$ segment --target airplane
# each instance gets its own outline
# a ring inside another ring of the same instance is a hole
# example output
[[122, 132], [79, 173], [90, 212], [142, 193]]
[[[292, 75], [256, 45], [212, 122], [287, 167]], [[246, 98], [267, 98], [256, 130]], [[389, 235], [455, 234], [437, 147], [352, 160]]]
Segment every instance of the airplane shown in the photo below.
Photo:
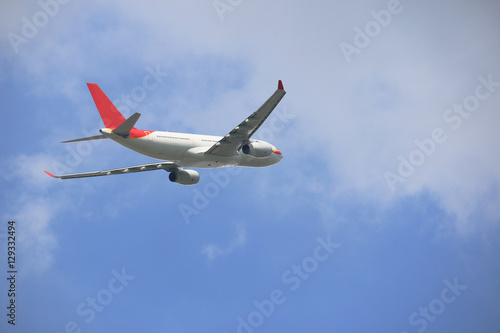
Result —
[[135, 113], [126, 119], [103, 92], [97, 84], [86, 83], [106, 128], [100, 129], [100, 135], [65, 141], [61, 143], [68, 143], [93, 140], [110, 139], [138, 153], [162, 161], [153, 163], [108, 170], [64, 175], [57, 176], [45, 171], [51, 177], [65, 179], [103, 176], [157, 170], [164, 170], [169, 172], [169, 181], [185, 185], [193, 185], [199, 182], [200, 176], [198, 172], [189, 168], [215, 168], [231, 166], [252, 167], [264, 167], [274, 165], [283, 159], [282, 153], [273, 145], [265, 141], [250, 139], [253, 135], [265, 121], [281, 100], [286, 93], [281, 80], [278, 80], [278, 88], [264, 104], [223, 137], [206, 135], [146, 130], [140, 130], [134, 127], [141, 114]]

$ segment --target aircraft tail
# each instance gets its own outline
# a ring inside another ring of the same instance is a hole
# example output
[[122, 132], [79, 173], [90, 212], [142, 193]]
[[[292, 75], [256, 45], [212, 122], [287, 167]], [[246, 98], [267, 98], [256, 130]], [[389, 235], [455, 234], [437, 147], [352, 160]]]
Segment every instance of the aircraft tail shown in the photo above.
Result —
[[[134, 126], [140, 116], [140, 113], [135, 113], [127, 119], [122, 115], [100, 88], [97, 84], [91, 83], [87, 83], [90, 92], [106, 128], [111, 130], [112, 133], [122, 136], [124, 138], [141, 138], [149, 135], [155, 131], [151, 131], [137, 130]], [[105, 139], [109, 137], [101, 134], [100, 135], [77, 139], [64, 141], [62, 143], [67, 143], [85, 141]]]
[[87, 83], [87, 85], [102, 119], [106, 128], [110, 128], [112, 129], [116, 128], [125, 122], [125, 118], [113, 104], [100, 88], [97, 84], [91, 83]]

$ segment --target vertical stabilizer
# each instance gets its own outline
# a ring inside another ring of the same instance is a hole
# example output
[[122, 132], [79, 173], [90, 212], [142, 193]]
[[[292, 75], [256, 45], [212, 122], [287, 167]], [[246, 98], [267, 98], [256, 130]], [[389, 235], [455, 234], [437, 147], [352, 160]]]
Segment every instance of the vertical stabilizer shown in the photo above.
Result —
[[106, 128], [110, 128], [112, 129], [116, 128], [123, 123], [126, 119], [118, 110], [109, 99], [103, 92], [97, 84], [91, 83], [87, 83], [87, 85], [102, 119]]

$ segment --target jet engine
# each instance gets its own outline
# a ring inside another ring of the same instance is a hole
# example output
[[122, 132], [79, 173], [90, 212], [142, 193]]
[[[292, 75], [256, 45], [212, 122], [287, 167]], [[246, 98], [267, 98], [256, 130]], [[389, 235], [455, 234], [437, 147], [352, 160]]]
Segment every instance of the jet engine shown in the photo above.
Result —
[[241, 149], [244, 154], [259, 158], [264, 158], [270, 156], [272, 152], [273, 147], [269, 144], [264, 142], [256, 141], [257, 142], [248, 143], [243, 145]]
[[172, 182], [178, 183], [184, 185], [193, 185], [199, 182], [200, 176], [198, 172], [194, 170], [179, 169], [175, 171], [174, 171], [169, 174], [169, 180]]

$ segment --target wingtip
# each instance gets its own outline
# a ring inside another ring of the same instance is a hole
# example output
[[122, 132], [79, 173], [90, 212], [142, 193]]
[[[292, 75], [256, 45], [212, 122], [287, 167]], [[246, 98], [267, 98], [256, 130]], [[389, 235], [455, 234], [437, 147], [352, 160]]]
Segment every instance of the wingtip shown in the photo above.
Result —
[[57, 177], [47, 171], [44, 171], [46, 174], [53, 178], [55, 178]]
[[279, 79], [278, 86], [278, 90], [284, 90], [283, 84], [281, 79], [280, 81]]

